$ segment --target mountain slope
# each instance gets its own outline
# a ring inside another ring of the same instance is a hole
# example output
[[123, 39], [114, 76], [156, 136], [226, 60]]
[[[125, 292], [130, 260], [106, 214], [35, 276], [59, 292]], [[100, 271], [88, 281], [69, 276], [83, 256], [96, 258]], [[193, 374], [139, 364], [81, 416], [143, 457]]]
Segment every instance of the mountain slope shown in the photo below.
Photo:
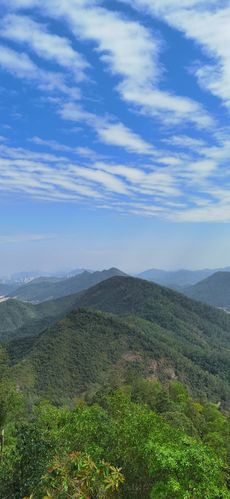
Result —
[[[191, 300], [178, 293], [142, 280], [128, 277], [114, 277], [99, 284], [78, 296], [73, 297], [77, 308], [56, 324], [44, 331], [39, 337], [28, 344], [28, 339], [23, 352], [23, 341], [10, 345], [10, 351], [14, 361], [19, 363], [17, 367], [30, 366], [35, 375], [36, 382], [35, 389], [44, 395], [58, 397], [79, 395], [86, 390], [91, 389], [95, 383], [99, 385], [113, 373], [112, 377], [123, 376], [126, 368], [140, 373], [147, 377], [158, 377], [162, 379], [178, 378], [190, 387], [195, 394], [204, 397], [211, 397], [215, 402], [222, 401], [226, 406], [230, 404], [230, 358], [228, 353], [230, 346], [230, 317], [225, 313]], [[119, 316], [109, 315], [104, 311], [119, 314]], [[92, 308], [101, 309], [100, 313]]]
[[230, 309], [230, 272], [217, 272], [215, 274], [191, 287], [185, 289], [186, 295], [197, 300], [219, 307], [223, 308]]
[[113, 268], [110, 269], [91, 273], [92, 272], [85, 271], [78, 275], [66, 279], [42, 278], [36, 279], [18, 288], [16, 292], [11, 293], [11, 296], [15, 296], [17, 299], [30, 302], [38, 303], [47, 300], [55, 299], [76, 293], [86, 289], [104, 280], [116, 275], [125, 275], [120, 270]]
[[32, 305], [19, 302], [15, 300], [8, 300], [0, 303], [0, 335], [1, 339], [9, 333], [13, 335], [14, 333], [28, 321], [33, 320], [37, 318], [37, 313], [35, 309]]
[[225, 313], [203, 304], [190, 299], [182, 294], [175, 291], [147, 281], [127, 276], [123, 277], [116, 276], [89, 289], [80, 295], [76, 296], [75, 306], [90, 307], [103, 311], [123, 315], [135, 315], [151, 321], [156, 322], [160, 325], [167, 328], [173, 328], [179, 332], [184, 321], [191, 331], [195, 330], [199, 323], [211, 322], [211, 325], [203, 326], [203, 332], [211, 330], [220, 327], [221, 329], [218, 340], [226, 335], [226, 341], [230, 341], [230, 317]]
[[19, 301], [15, 299], [10, 299], [0, 303], [0, 340], [5, 342], [25, 336], [36, 336], [46, 327], [66, 315], [75, 306], [76, 298], [75, 294], [58, 300], [49, 301], [36, 305]]

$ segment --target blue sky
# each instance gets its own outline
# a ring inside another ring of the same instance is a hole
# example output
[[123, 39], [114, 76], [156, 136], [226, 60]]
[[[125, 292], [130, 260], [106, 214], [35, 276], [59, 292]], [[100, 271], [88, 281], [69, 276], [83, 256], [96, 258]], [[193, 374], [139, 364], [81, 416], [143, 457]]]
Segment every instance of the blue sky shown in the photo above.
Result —
[[229, 223], [230, 219], [229, 168], [230, 146], [229, 136], [230, 84], [230, 1], [218, 0], [89, 0], [2, 0], [0, 10], [0, 92], [1, 112], [0, 137], [0, 274], [21, 269], [40, 268], [44, 270], [78, 266], [97, 268], [116, 265], [131, 271], [149, 267], [173, 268], [229, 265], [230, 244]]

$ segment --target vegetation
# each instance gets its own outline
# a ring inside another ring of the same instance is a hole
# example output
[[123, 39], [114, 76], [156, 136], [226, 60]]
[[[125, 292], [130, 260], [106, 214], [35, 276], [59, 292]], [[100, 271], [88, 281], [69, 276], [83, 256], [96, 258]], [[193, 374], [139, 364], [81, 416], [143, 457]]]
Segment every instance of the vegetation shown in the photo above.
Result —
[[49, 325], [54, 323], [60, 318], [64, 317], [75, 305], [76, 298], [75, 294], [60, 300], [55, 300], [39, 304], [35, 306], [29, 303], [24, 303], [14, 299], [10, 299], [0, 303], [0, 341], [5, 342], [27, 336], [36, 336]]
[[20, 499], [25, 497], [40, 499], [47, 497], [65, 499], [69, 497], [84, 498], [128, 498], [132, 499], [147, 498], [177, 499], [230, 498], [228, 476], [230, 457], [230, 421], [217, 406], [209, 403], [203, 405], [191, 398], [187, 390], [176, 380], [165, 386], [156, 381], [146, 381], [135, 375], [129, 383], [112, 390], [108, 387], [102, 390], [85, 402], [79, 399], [71, 402], [72, 407], [58, 407], [42, 401], [31, 408], [25, 402], [24, 407], [16, 405], [7, 410], [4, 422], [6, 439], [4, 451], [0, 463], [0, 497], [4, 499], [11, 498]]

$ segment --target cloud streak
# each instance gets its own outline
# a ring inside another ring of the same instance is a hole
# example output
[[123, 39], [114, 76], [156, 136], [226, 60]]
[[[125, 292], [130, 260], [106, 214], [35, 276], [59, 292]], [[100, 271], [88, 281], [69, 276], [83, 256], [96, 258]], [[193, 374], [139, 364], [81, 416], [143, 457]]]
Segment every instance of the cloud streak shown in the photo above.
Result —
[[1, 36], [12, 41], [26, 46], [37, 54], [41, 58], [55, 63], [73, 73], [76, 80], [78, 82], [86, 78], [85, 71], [89, 65], [83, 56], [73, 49], [68, 39], [49, 32], [46, 25], [38, 23], [31, 19], [25, 16], [13, 15], [9, 15], [3, 19], [0, 25], [1, 31]]

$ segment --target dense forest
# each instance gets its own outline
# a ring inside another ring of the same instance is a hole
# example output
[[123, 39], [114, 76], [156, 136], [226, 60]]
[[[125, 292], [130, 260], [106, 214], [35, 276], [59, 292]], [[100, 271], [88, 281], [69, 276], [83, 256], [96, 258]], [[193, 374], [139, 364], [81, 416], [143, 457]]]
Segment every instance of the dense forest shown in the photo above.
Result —
[[5, 432], [5, 443], [1, 454], [0, 469], [0, 497], [4, 499], [11, 498], [20, 499], [24, 498], [39, 499], [50, 497], [59, 499], [70, 498], [123, 498], [137, 499], [144, 497], [168, 499], [175, 498], [208, 498], [213, 499], [230, 497], [228, 470], [230, 458], [230, 419], [220, 411], [219, 405], [208, 403], [202, 404], [190, 396], [186, 388], [176, 380], [163, 385], [157, 380], [145, 380], [132, 373], [127, 374], [126, 383], [113, 388], [105, 387], [86, 400], [74, 398], [69, 405], [58, 406], [41, 399], [35, 405], [24, 395], [18, 391], [11, 378], [11, 371], [4, 353], [1, 349], [0, 423]]

